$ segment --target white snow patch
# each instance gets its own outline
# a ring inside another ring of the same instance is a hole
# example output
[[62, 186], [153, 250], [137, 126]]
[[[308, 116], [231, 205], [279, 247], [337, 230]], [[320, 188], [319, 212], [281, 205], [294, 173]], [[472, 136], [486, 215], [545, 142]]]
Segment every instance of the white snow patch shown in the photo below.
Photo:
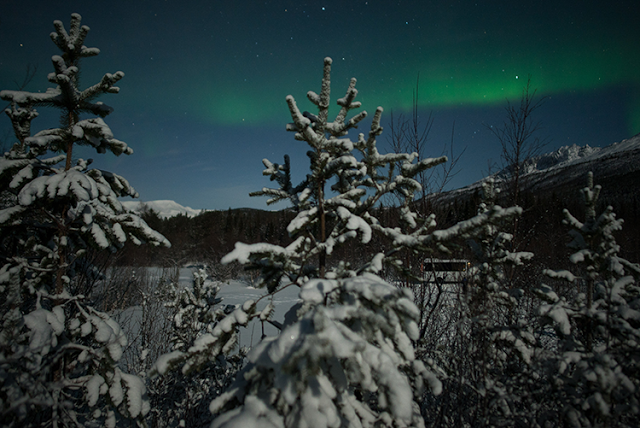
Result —
[[149, 201], [145, 202], [139, 201], [123, 201], [122, 204], [127, 210], [139, 213], [143, 212], [145, 206], [149, 209], [151, 209], [157, 213], [161, 218], [165, 219], [181, 215], [185, 215], [188, 217], [194, 217], [205, 211], [183, 206], [172, 200], [157, 200], [155, 201]]

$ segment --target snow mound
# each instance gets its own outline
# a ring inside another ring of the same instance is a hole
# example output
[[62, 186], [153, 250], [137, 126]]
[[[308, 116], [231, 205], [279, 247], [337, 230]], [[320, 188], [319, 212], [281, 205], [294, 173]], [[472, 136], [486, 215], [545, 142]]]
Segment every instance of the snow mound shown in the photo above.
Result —
[[143, 202], [139, 201], [126, 201], [121, 204], [127, 209], [134, 212], [139, 213], [143, 212], [146, 209], [150, 209], [158, 213], [159, 217], [165, 219], [181, 215], [185, 215], [188, 217], [194, 217], [200, 214], [204, 210], [199, 210], [183, 206], [172, 200], [158, 200], [154, 201]]

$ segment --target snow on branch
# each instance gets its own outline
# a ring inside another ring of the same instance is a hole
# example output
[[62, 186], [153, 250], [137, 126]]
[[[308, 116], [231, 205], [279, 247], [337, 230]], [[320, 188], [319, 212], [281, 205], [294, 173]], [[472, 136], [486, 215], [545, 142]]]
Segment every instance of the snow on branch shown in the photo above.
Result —
[[60, 89], [55, 89], [49, 88], [45, 93], [33, 93], [24, 91], [8, 90], [4, 90], [0, 91], [0, 98], [6, 101], [13, 102], [20, 106], [31, 106], [55, 104], [55, 103], [59, 98], [61, 93]]
[[85, 39], [90, 29], [87, 25], [81, 26], [81, 16], [76, 13], [71, 14], [70, 29], [69, 33], [67, 33], [62, 22], [56, 19], [53, 24], [56, 31], [51, 33], [50, 36], [53, 42], [64, 52], [79, 57], [87, 57], [99, 54], [99, 49], [95, 48], [88, 48], [83, 45]]
[[54, 175], [38, 177], [27, 184], [21, 191], [18, 196], [19, 203], [23, 206], [28, 206], [40, 199], [56, 199], [60, 197], [72, 196], [74, 200], [81, 201], [87, 201], [98, 197], [98, 190], [95, 182], [76, 169], [72, 169], [68, 171]]
[[86, 143], [94, 147], [98, 153], [105, 153], [107, 148], [117, 156], [124, 154], [131, 155], [133, 151], [127, 144], [114, 138], [113, 134], [109, 126], [104, 122], [102, 118], [94, 118], [80, 121], [73, 127], [71, 131], [73, 136], [78, 140]]
[[575, 282], [578, 278], [569, 271], [567, 270], [558, 270], [556, 271], [548, 269], [544, 269], [546, 270], [543, 270], [543, 275], [545, 275], [553, 279], [561, 279], [570, 282]]
[[206, 333], [198, 337], [192, 346], [185, 352], [175, 351], [162, 355], [156, 362], [150, 371], [152, 375], [162, 375], [180, 366], [183, 373], [187, 374], [197, 369], [220, 355], [230, 353], [237, 343], [237, 329], [242, 326], [246, 326], [251, 319], [256, 316], [256, 302], [247, 299], [242, 305], [238, 305], [233, 311], [217, 322], [210, 333]]
[[414, 164], [406, 161], [402, 163], [402, 175], [405, 177], [414, 177], [419, 173], [426, 170], [434, 167], [448, 161], [447, 156], [442, 156], [437, 158], [426, 158]]
[[100, 82], [84, 90], [81, 94], [80, 99], [85, 100], [91, 99], [100, 94], [105, 93], [118, 93], [120, 88], [112, 86], [118, 81], [124, 77], [124, 73], [121, 71], [119, 71], [114, 74], [108, 73], [105, 74]]
[[296, 132], [295, 138], [298, 140], [305, 141], [305, 140], [318, 145], [320, 141], [320, 137], [315, 134], [311, 126], [311, 120], [304, 116], [300, 111], [292, 95], [288, 95], [286, 99], [294, 123], [286, 128], [289, 130]]
[[286, 248], [276, 245], [266, 243], [250, 244], [246, 244], [239, 242], [237, 242], [233, 251], [222, 258], [220, 263], [227, 264], [236, 261], [242, 264], [248, 263], [254, 255], [263, 255], [267, 254], [277, 256], [292, 256], [291, 251]]
[[[441, 392], [442, 384], [415, 356], [412, 343], [418, 336], [417, 318], [419, 314], [410, 292], [393, 287], [374, 275], [366, 274], [359, 277], [340, 280], [315, 279], [303, 284], [300, 295], [308, 309], [297, 322], [287, 327], [279, 336], [262, 342], [247, 355], [249, 362], [229, 389], [211, 402], [210, 410], [215, 413], [226, 410], [214, 421], [212, 426], [243, 426], [249, 421], [259, 421], [266, 417], [280, 426], [373, 426], [376, 421], [385, 421], [385, 426], [420, 426], [421, 417], [413, 400], [427, 383], [435, 395]], [[363, 399], [355, 391], [376, 392], [377, 403]]]

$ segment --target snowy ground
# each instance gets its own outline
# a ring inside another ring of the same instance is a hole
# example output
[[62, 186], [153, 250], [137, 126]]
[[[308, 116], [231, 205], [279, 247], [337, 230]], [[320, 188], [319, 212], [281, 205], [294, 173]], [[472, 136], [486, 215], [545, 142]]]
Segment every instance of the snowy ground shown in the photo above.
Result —
[[[249, 299], [257, 301], [266, 294], [266, 289], [256, 289], [239, 281], [231, 281], [220, 285], [220, 291], [217, 296], [223, 299], [220, 305], [240, 305]], [[295, 286], [291, 286], [276, 294], [273, 301], [274, 308], [274, 313], [271, 319], [281, 323], [283, 322], [285, 313], [298, 301], [299, 288]], [[240, 346], [247, 346], [251, 347], [259, 342], [263, 333], [263, 324], [258, 320], [253, 320], [246, 328], [242, 328], [239, 333], [239, 338]], [[179, 282], [186, 287], [191, 286], [193, 279], [193, 272], [195, 268], [181, 268], [179, 274]], [[274, 326], [269, 323], [264, 323], [264, 335], [271, 336], [277, 335], [278, 331]], [[257, 306], [258, 311], [262, 310], [268, 303], [268, 299], [262, 299]]]
[[[237, 281], [232, 281], [228, 284], [222, 285], [218, 296], [223, 298], [222, 304], [229, 304], [238, 305], [249, 299], [257, 301], [262, 296], [266, 294], [266, 290], [251, 288]], [[283, 322], [285, 313], [299, 300], [298, 295], [300, 289], [296, 286], [291, 286], [276, 294], [273, 301], [275, 309], [272, 319], [281, 323]], [[252, 346], [259, 342], [262, 336], [262, 324], [258, 321], [254, 320], [245, 328], [241, 329], [239, 340], [241, 346]], [[278, 330], [270, 324], [264, 323], [264, 333], [268, 336], [273, 336], [277, 334]], [[258, 310], [263, 309], [269, 301], [264, 299], [258, 303]]]
[[[250, 299], [256, 301], [266, 294], [266, 290], [253, 288], [239, 281], [232, 281], [220, 285], [220, 291], [217, 296], [223, 299], [220, 305], [239, 305]], [[264, 335], [273, 336], [278, 334], [277, 328], [267, 322], [263, 324], [258, 320], [253, 320], [246, 328], [242, 328], [239, 333], [239, 345], [250, 347], [258, 343], [261, 339], [264, 326]], [[278, 293], [273, 299], [274, 313], [271, 319], [283, 323], [285, 313], [298, 301], [299, 287], [291, 286]], [[122, 325], [130, 341], [138, 335], [142, 314], [141, 306], [134, 306], [114, 315], [116, 319]], [[179, 283], [185, 287], [191, 287], [193, 280], [193, 272], [196, 268], [181, 268], [179, 272]], [[148, 268], [152, 281], [157, 284], [161, 275], [161, 270], [157, 268]], [[262, 299], [257, 306], [257, 310], [262, 310], [268, 303], [268, 299]]]

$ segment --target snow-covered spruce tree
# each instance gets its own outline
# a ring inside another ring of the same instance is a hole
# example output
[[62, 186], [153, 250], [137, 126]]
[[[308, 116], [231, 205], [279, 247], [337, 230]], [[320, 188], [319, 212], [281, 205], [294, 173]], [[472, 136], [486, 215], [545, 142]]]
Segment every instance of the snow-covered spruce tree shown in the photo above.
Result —
[[165, 306], [174, 309], [175, 313], [173, 320], [173, 330], [169, 340], [172, 344], [174, 349], [185, 350], [195, 338], [209, 329], [216, 320], [216, 316], [213, 308], [223, 300], [216, 296], [220, 289], [219, 285], [210, 281], [206, 281], [208, 276], [204, 269], [199, 269], [193, 272], [193, 279], [192, 288], [184, 287], [179, 284], [172, 282], [166, 291], [165, 297], [166, 301]]
[[[460, 298], [462, 316], [457, 325], [457, 351], [437, 360], [451, 375], [446, 384], [447, 392], [451, 392], [449, 412], [451, 425], [492, 426], [510, 426], [528, 423], [522, 420], [530, 417], [533, 410], [524, 400], [522, 387], [527, 378], [535, 341], [532, 330], [522, 317], [518, 305], [524, 291], [510, 287], [507, 271], [509, 267], [520, 265], [534, 255], [527, 252], [510, 252], [508, 248], [512, 235], [506, 232], [522, 210], [517, 206], [505, 210], [495, 205], [496, 191], [492, 178], [483, 182], [483, 201], [478, 208], [478, 215], [483, 216], [495, 210], [503, 211], [500, 220], [485, 225], [466, 236], [467, 245], [470, 249], [470, 266]], [[455, 412], [455, 408], [464, 410]]]
[[[209, 402], [221, 393], [223, 388], [229, 385], [242, 363], [244, 353], [240, 352], [228, 358], [222, 355], [200, 367], [198, 371], [187, 377], [174, 371], [162, 377], [156, 376], [150, 379], [149, 395], [152, 406], [148, 421], [153, 427], [204, 427], [210, 424], [211, 416], [209, 409]], [[204, 269], [199, 269], [193, 272], [193, 286], [189, 288], [175, 282], [168, 283], [160, 292], [159, 298], [165, 301], [165, 306], [173, 312], [172, 327], [168, 340], [171, 345], [172, 351], [185, 352], [196, 339], [203, 334], [211, 332], [219, 320], [225, 317], [225, 307], [219, 306], [223, 298], [217, 297], [220, 287], [218, 283], [207, 280], [208, 275]]]
[[[100, 82], [83, 90], [79, 86], [80, 60], [99, 54], [98, 48], [87, 48], [83, 43], [90, 28], [81, 25], [81, 16], [73, 13], [68, 33], [60, 21], [55, 21], [51, 39], [63, 53], [52, 57], [54, 71], [47, 76], [55, 86], [43, 93], [3, 90], [0, 97], [12, 105], [6, 111], [12, 122], [18, 143], [0, 160], [0, 190], [11, 197], [0, 212], [1, 237], [0, 302], [2, 321], [0, 340], [0, 411], [4, 426], [114, 426], [119, 418], [131, 418], [141, 423], [148, 410], [144, 384], [138, 376], [125, 373], [117, 365], [127, 340], [117, 323], [109, 315], [91, 308], [91, 297], [77, 294], [74, 274], [84, 261], [83, 256], [89, 246], [112, 252], [128, 239], [136, 243], [149, 242], [155, 245], [169, 245], [165, 238], [151, 229], [137, 216], [126, 211], [117, 198], [138, 195], [124, 178], [109, 172], [89, 168], [90, 160], [74, 159], [74, 145], [85, 145], [95, 148], [98, 153], [131, 154], [132, 150], [123, 142], [115, 139], [104, 119], [113, 109], [95, 99], [102, 94], [119, 92], [115, 84], [124, 73], [105, 74]], [[61, 126], [31, 135], [31, 123], [37, 106], [50, 106], [61, 110]]]
[[638, 426], [640, 421], [640, 266], [618, 256], [619, 248], [613, 235], [622, 229], [622, 219], [617, 219], [610, 205], [597, 217], [596, 206], [601, 187], [593, 185], [593, 174], [589, 173], [586, 187], [581, 191], [584, 199], [585, 221], [581, 222], [566, 209], [564, 223], [570, 227], [570, 247], [576, 251], [569, 258], [574, 267], [573, 271], [544, 271], [548, 278], [567, 285], [563, 291], [543, 284], [538, 293], [547, 302], [540, 307], [541, 317], [554, 327], [557, 337], [557, 351], [548, 355], [550, 386], [554, 413], [544, 415], [558, 425], [577, 427], [608, 426]]
[[[483, 200], [478, 209], [478, 214], [449, 228], [407, 241], [407, 247], [429, 254], [436, 250], [446, 255], [466, 247], [470, 265], [465, 278], [457, 290], [450, 284], [448, 294], [456, 293], [452, 326], [437, 339], [423, 338], [418, 344], [419, 355], [428, 362], [431, 358], [442, 371], [443, 393], [437, 397], [426, 397], [423, 401], [423, 413], [430, 415], [429, 425], [446, 427], [467, 426], [512, 426], [526, 421], [532, 409], [526, 405], [530, 398], [520, 387], [530, 381], [532, 375], [530, 367], [535, 339], [529, 327], [523, 322], [518, 303], [523, 290], [511, 288], [505, 271], [507, 267], [519, 265], [532, 257], [532, 253], [520, 252], [512, 253], [507, 248], [512, 235], [504, 232], [522, 211], [520, 207], [503, 208], [495, 204], [496, 189], [492, 180], [487, 180], [483, 185]], [[424, 347], [422, 343], [430, 343], [431, 347]]]
[[[295, 132], [295, 139], [308, 143], [311, 172], [298, 186], [292, 184], [288, 156], [282, 166], [264, 159], [264, 173], [280, 185], [275, 189], [265, 188], [253, 194], [271, 196], [269, 203], [288, 199], [299, 213], [287, 227], [294, 242], [287, 247], [263, 243], [248, 245], [241, 243], [222, 260], [227, 263], [237, 261], [261, 272], [257, 285], [266, 288], [265, 301], [286, 287], [299, 286], [301, 302], [293, 307], [282, 324], [272, 319], [273, 305], [269, 302], [263, 310], [257, 310], [258, 302], [248, 301], [238, 307], [186, 351], [166, 355], [157, 362], [156, 371], [163, 372], [178, 365], [185, 373], [234, 348], [237, 328], [254, 318], [280, 325], [282, 332], [278, 337], [265, 339], [248, 354], [248, 363], [228, 390], [210, 404], [212, 412], [219, 415], [212, 426], [224, 426], [327, 427], [422, 426], [424, 422], [414, 398], [419, 397], [425, 380], [435, 394], [439, 392], [440, 382], [415, 356], [412, 341], [418, 337], [417, 310], [409, 293], [385, 282], [376, 275], [386, 263], [393, 263], [394, 249], [379, 253], [372, 260], [358, 267], [331, 260], [333, 249], [354, 239], [364, 245], [370, 242], [372, 234], [383, 229], [371, 211], [382, 196], [394, 192], [404, 195], [404, 218], [423, 234], [434, 222], [420, 223], [411, 209], [412, 197], [420, 185], [412, 178], [419, 172], [445, 161], [445, 157], [415, 162], [416, 154], [379, 154], [375, 138], [383, 131], [380, 126], [381, 108], [374, 115], [368, 137], [360, 134], [355, 142], [345, 136], [367, 115], [364, 111], [347, 120], [350, 110], [360, 107], [353, 78], [345, 96], [338, 100], [339, 111], [334, 121], [329, 121], [331, 59], [326, 58], [321, 93], [308, 92], [308, 99], [319, 108], [317, 114], [300, 112], [292, 95], [286, 98], [293, 121], [286, 129]], [[405, 235], [398, 229], [392, 229], [400, 245]]]

